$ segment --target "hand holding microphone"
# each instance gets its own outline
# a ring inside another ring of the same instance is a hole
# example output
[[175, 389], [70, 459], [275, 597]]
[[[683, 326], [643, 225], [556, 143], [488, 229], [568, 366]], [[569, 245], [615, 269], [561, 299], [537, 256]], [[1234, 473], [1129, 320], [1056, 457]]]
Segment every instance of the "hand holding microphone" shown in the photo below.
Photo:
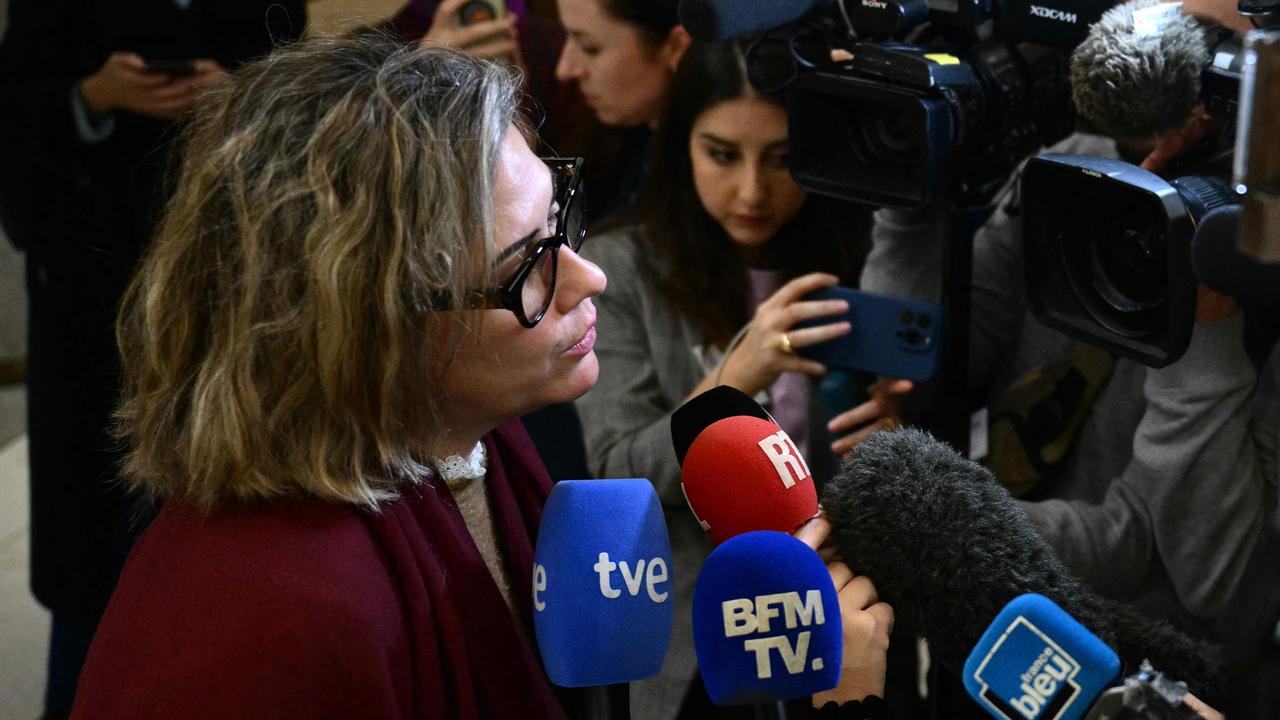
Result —
[[887, 670], [887, 653], [894, 623], [894, 614], [891, 606], [879, 600], [875, 585], [869, 577], [856, 575], [844, 561], [829, 559], [834, 550], [824, 545], [831, 529], [830, 522], [820, 514], [796, 531], [795, 537], [811, 547], [827, 562], [827, 567], [837, 594], [843, 630], [843, 649], [839, 684], [833, 688], [813, 695], [813, 707], [821, 707], [830, 701], [840, 704], [872, 696], [883, 697]]

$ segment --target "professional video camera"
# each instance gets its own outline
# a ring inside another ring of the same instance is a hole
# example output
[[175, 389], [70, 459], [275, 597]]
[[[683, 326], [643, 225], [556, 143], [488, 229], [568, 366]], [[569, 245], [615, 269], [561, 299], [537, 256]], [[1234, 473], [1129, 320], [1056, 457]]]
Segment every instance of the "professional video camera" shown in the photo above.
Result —
[[[749, 60], [751, 81], [764, 92], [790, 88], [791, 170], [798, 183], [812, 191], [876, 205], [915, 207], [946, 198], [958, 205], [983, 204], [1027, 154], [1070, 133], [1074, 116], [1066, 70], [1067, 53], [1113, 0], [801, 0], [766, 3], [724, 0], [685, 0], [681, 5], [681, 20], [694, 36], [712, 40], [766, 30], [754, 43]], [[849, 60], [832, 61], [832, 50], [845, 51]]]
[[[1077, 338], [1156, 368], [1177, 361], [1188, 347], [1194, 322], [1198, 284], [1205, 284], [1251, 306], [1280, 303], [1280, 266], [1262, 262], [1280, 260], [1280, 233], [1276, 229], [1280, 159], [1273, 139], [1263, 139], [1264, 128], [1277, 128], [1280, 57], [1280, 30], [1252, 32], [1244, 48], [1236, 41], [1216, 44], [1201, 77], [1201, 100], [1223, 132], [1168, 172], [1170, 180], [1121, 161], [1083, 156], [1041, 155], [1029, 160], [1021, 180], [1027, 287], [1032, 308], [1043, 322]], [[1245, 232], [1241, 235], [1242, 202], [1249, 203]], [[1237, 237], [1252, 250], [1252, 258], [1237, 247]]]

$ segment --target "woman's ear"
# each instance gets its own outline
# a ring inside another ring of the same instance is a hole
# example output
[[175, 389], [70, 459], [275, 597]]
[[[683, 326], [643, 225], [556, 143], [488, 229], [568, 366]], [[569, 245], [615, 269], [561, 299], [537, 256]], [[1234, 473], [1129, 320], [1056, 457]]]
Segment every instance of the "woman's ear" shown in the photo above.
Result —
[[664, 61], [670, 71], [674, 73], [681, 59], [693, 41], [691, 37], [682, 25], [677, 24], [670, 31], [663, 43], [661, 52], [664, 56]]

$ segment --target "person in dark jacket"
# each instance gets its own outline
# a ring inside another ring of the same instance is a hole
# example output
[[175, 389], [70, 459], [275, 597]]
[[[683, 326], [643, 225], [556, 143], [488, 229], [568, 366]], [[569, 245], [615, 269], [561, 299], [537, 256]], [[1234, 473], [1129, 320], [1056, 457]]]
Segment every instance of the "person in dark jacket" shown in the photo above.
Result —
[[133, 538], [150, 513], [115, 483], [119, 452], [107, 433], [118, 387], [118, 362], [112, 328], [119, 298], [152, 231], [153, 221], [168, 192], [163, 172], [176, 127], [203, 91], [219, 83], [243, 61], [299, 36], [306, 20], [303, 0], [141, 0], [134, 2], [43, 0], [10, 0], [9, 28], [0, 49], [0, 216], [10, 240], [25, 250], [29, 305], [28, 428], [30, 436], [32, 591], [53, 614], [46, 711], [53, 716], [68, 713], [81, 662]]

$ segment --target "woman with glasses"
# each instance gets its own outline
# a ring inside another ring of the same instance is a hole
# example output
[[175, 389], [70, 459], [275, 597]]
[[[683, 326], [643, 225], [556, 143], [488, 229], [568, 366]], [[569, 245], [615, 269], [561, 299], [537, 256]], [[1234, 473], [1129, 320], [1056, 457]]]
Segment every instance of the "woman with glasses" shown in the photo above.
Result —
[[[621, 229], [594, 239], [585, 251], [611, 278], [610, 292], [599, 300], [601, 378], [599, 384], [575, 403], [584, 427], [588, 462], [597, 477], [646, 477], [653, 481], [666, 508], [675, 566], [673, 572], [677, 601], [686, 604], [710, 543], [686, 504], [671, 443], [670, 416], [685, 400], [723, 383], [760, 398], [806, 456], [816, 479], [830, 477], [838, 455], [895, 417], [892, 396], [910, 384], [887, 382], [872, 386], [871, 399], [829, 419], [818, 398], [817, 383], [827, 369], [793, 351], [850, 332], [849, 324], [838, 317], [847, 307], [841, 302], [806, 302], [805, 294], [832, 284], [856, 285], [868, 231], [868, 212], [806, 193], [791, 179], [787, 166], [788, 122], [782, 99], [756, 94], [746, 80], [744, 53], [739, 45], [693, 43], [676, 72], [668, 110], [659, 123], [650, 182]], [[705, 717], [715, 713], [698, 682], [688, 614], [678, 605], [672, 647], [659, 677], [633, 686], [633, 701], [651, 709], [653, 717]], [[796, 328], [802, 320], [817, 320], [816, 327]]]
[[551, 482], [516, 417], [546, 404], [576, 399], [596, 381], [594, 298], [606, 287], [602, 271], [577, 255], [583, 239], [578, 159], [541, 161], [530, 152], [516, 80], [506, 71], [446, 49], [413, 50], [377, 35], [297, 43], [245, 67], [204, 104], [189, 127], [180, 184], [124, 303], [118, 329], [126, 381], [117, 426], [129, 449], [124, 471], [130, 485], [163, 503], [160, 513], [134, 549], [89, 654], [74, 713], [80, 717], [531, 718], [563, 715], [533, 644], [530, 603], [533, 538]]

